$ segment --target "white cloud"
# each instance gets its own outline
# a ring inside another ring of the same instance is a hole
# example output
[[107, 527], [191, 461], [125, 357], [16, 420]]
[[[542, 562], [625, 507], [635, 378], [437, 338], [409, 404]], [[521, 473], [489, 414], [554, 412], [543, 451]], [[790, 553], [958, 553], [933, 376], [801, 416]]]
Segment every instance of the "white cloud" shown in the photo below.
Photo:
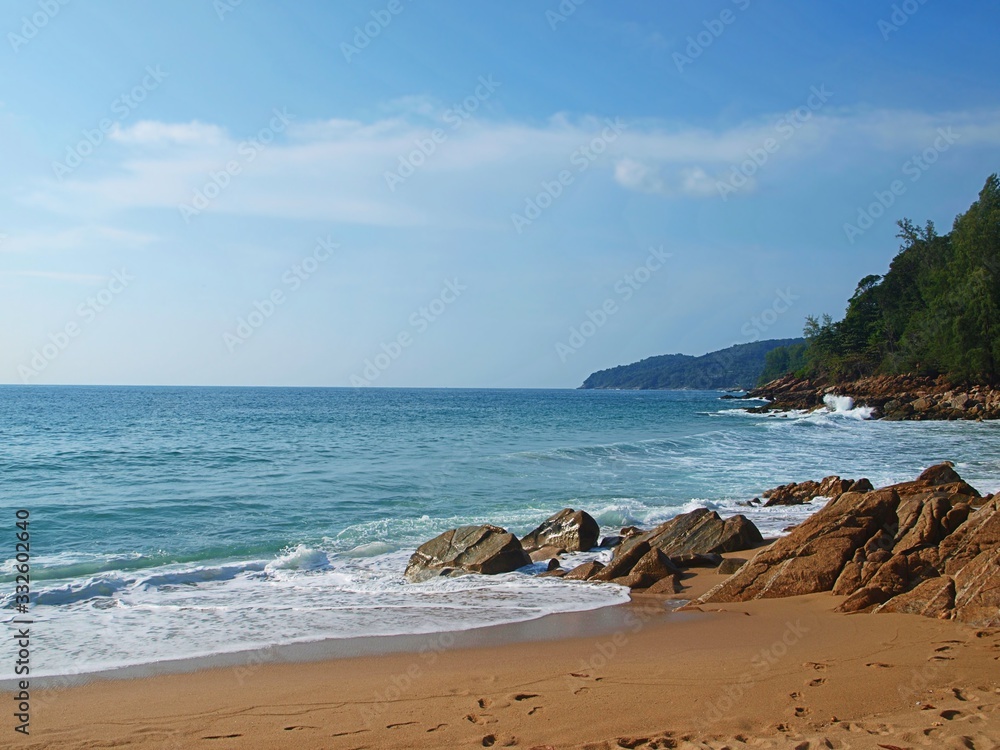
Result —
[[223, 142], [226, 137], [225, 130], [218, 126], [193, 121], [189, 123], [167, 123], [145, 120], [137, 123], [130, 127], [122, 128], [117, 123], [109, 136], [113, 141], [138, 146], [157, 146], [172, 145], [195, 146], [214, 146]]
[[[176, 124], [145, 121], [117, 132], [115, 140], [129, 148], [106, 151], [104, 172], [82, 170], [62, 183], [42, 181], [22, 199], [32, 205], [90, 220], [134, 208], [155, 208], [178, 212], [180, 204], [190, 204], [197, 191], [219, 193], [204, 211], [373, 225], [501, 225], [541, 183], [567, 168], [574, 172], [573, 156], [587, 152], [588, 179], [604, 179], [609, 187], [657, 195], [669, 199], [717, 196], [716, 183], [769, 139], [777, 138], [780, 148], [768, 158], [784, 167], [763, 166], [754, 180], [779, 179], [790, 170], [815, 170], [818, 159], [852, 159], [861, 164], [875, 150], [920, 148], [932, 142], [939, 128], [953, 126], [962, 136], [957, 145], [1000, 144], [1000, 113], [993, 110], [930, 114], [899, 110], [825, 110], [813, 113], [791, 131], [779, 129], [789, 114], [781, 112], [729, 127], [713, 129], [657, 120], [632, 121], [620, 135], [590, 152], [607, 126], [605, 118], [555, 115], [542, 124], [498, 121], [480, 113], [463, 120], [442, 120], [445, 109], [417, 96], [392, 103], [390, 115], [373, 121], [334, 119], [290, 123], [269, 145], [248, 148], [248, 142], [214, 125], [195, 122]], [[387, 174], [409, 172], [392, 190], [387, 183]], [[221, 173], [234, 162], [240, 173], [227, 176]], [[436, 127], [443, 133], [443, 140], [430, 137]], [[219, 191], [211, 184], [226, 181]]]

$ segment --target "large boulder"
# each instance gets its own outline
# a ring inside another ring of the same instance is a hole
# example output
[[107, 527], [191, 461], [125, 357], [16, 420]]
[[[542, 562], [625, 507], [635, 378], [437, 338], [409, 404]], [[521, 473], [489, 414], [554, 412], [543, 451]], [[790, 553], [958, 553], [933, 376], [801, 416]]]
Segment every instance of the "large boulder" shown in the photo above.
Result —
[[540, 525], [521, 539], [522, 547], [529, 552], [548, 546], [561, 548], [567, 551], [586, 551], [596, 546], [600, 533], [599, 526], [595, 519], [586, 512], [566, 508], [547, 519]]
[[846, 565], [861, 548], [884, 527], [892, 528], [896, 522], [895, 511], [900, 499], [892, 488], [864, 493], [845, 493], [795, 528], [790, 533], [756, 555], [735, 574], [700, 598], [704, 602], [744, 601], [762, 598], [776, 598], [831, 590]]
[[682, 514], [644, 533], [633, 536], [623, 541], [615, 550], [614, 559], [626, 554], [637, 545], [643, 542], [662, 551], [669, 557], [678, 557], [689, 554], [703, 554], [741, 551], [755, 547], [763, 543], [763, 538], [756, 526], [743, 515], [737, 515], [723, 521], [717, 512], [699, 508], [688, 513]]
[[807, 503], [818, 497], [834, 500], [846, 492], [864, 492], [872, 489], [871, 483], [865, 478], [857, 480], [843, 479], [835, 475], [831, 475], [818, 482], [810, 480], [798, 483], [792, 483], [781, 485], [765, 491], [762, 495], [766, 500], [764, 507], [772, 507], [778, 505], [795, 505]]
[[420, 546], [410, 559], [404, 575], [408, 581], [415, 583], [442, 576], [455, 576], [470, 573], [495, 574], [513, 571], [531, 562], [517, 537], [502, 528], [488, 524], [479, 526], [465, 526], [447, 531]]

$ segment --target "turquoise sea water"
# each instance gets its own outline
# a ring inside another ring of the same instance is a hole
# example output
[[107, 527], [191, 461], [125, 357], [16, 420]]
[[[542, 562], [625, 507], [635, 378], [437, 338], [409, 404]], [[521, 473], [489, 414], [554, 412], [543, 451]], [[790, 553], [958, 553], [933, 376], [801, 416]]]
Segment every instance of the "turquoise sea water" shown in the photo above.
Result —
[[[35, 666], [38, 673], [66, 673], [323, 638], [437, 631], [529, 619], [551, 612], [598, 607], [627, 599], [620, 588], [532, 578], [527, 572], [408, 585], [400, 575], [416, 545], [455, 525], [490, 521], [522, 534], [563, 506], [586, 509], [610, 532], [628, 524], [651, 525], [701, 504], [726, 515], [744, 511], [765, 533], [777, 534], [813, 509], [748, 509], [737, 504], [776, 484], [828, 475], [868, 476], [876, 485], [907, 479], [936, 460], [953, 459], [964, 477], [985, 492], [1000, 489], [1000, 425], [989, 423], [888, 423], [869, 421], [845, 402], [813, 415], [753, 416], [713, 392], [84, 387], [10, 387], [1, 387], [0, 453], [4, 490], [0, 504], [0, 599], [4, 620], [12, 617], [15, 509], [30, 510]], [[0, 662], [0, 678], [9, 676], [13, 666]]]

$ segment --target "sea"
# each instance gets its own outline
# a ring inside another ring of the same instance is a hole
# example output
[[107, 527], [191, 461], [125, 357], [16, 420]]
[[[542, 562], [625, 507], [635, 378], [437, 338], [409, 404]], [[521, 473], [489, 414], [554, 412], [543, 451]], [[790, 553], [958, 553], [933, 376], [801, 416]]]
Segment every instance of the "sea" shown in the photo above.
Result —
[[[1000, 424], [989, 422], [882, 422], [842, 397], [811, 413], [755, 415], [715, 391], [654, 391], [0, 386], [0, 620], [32, 619], [32, 675], [67, 675], [330, 639], [458, 631], [610, 606], [629, 599], [624, 588], [534, 577], [542, 564], [506, 574], [406, 583], [402, 574], [415, 547], [453, 526], [490, 522], [522, 535], [565, 506], [586, 510], [609, 535], [630, 524], [648, 528], [697, 507], [711, 508], [724, 517], [743, 512], [767, 535], [780, 535], [823, 504], [775, 508], [747, 507], [746, 502], [777, 484], [827, 476], [868, 477], [876, 486], [907, 480], [932, 463], [951, 459], [964, 478], [983, 492], [1000, 490]], [[16, 522], [28, 517], [30, 594], [26, 614], [17, 612]], [[0, 679], [13, 678], [14, 662], [12, 647], [0, 652]], [[568, 556], [565, 566], [611, 553], [599, 551]]]

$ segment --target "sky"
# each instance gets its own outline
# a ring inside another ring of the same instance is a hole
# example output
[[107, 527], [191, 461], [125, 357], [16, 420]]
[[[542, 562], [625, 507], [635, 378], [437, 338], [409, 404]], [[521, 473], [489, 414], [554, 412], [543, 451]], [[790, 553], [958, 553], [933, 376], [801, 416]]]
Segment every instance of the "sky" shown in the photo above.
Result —
[[0, 10], [0, 383], [414, 387], [576, 387], [593, 371], [664, 353], [701, 354], [738, 343], [800, 335], [806, 315], [840, 315], [860, 278], [885, 271], [898, 249], [895, 221], [905, 217], [947, 230], [1000, 165], [1000, 62], [996, 54], [997, 2], [721, 0], [694, 3], [582, 0], [267, 2], [263, 0], [6, 0]]

